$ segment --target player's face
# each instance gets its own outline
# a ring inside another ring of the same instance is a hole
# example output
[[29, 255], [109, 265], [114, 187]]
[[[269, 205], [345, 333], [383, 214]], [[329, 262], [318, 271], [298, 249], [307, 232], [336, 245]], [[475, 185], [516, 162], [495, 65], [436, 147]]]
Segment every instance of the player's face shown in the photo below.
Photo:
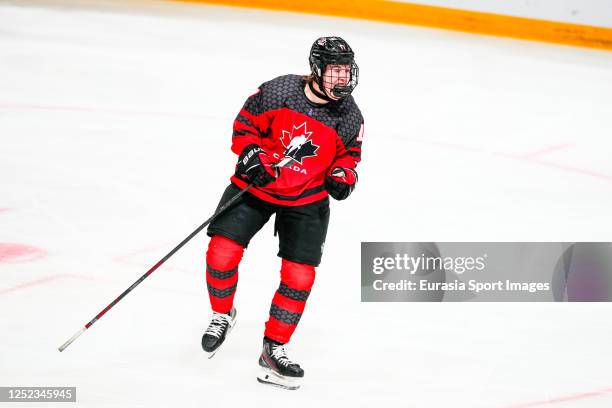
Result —
[[346, 86], [350, 82], [351, 72], [351, 67], [348, 65], [328, 65], [325, 70], [323, 77], [323, 83], [325, 90], [329, 97], [335, 100], [340, 99], [333, 95], [331, 91], [337, 85], [342, 86]]

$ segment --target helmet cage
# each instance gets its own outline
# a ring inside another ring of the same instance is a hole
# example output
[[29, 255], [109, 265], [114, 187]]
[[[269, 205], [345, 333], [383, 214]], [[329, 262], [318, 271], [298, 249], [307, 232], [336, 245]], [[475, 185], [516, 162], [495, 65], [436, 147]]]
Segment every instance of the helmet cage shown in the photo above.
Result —
[[[342, 99], [348, 97], [357, 85], [358, 81], [359, 70], [357, 65], [354, 60], [354, 53], [345, 41], [338, 37], [328, 37], [322, 38], [316, 41], [311, 49], [309, 60], [312, 74], [321, 91], [325, 92], [323, 81], [325, 70], [328, 65], [348, 65], [350, 68], [350, 75], [346, 85], [335, 85], [330, 92], [335, 96]], [[341, 52], [338, 48], [342, 48]]]

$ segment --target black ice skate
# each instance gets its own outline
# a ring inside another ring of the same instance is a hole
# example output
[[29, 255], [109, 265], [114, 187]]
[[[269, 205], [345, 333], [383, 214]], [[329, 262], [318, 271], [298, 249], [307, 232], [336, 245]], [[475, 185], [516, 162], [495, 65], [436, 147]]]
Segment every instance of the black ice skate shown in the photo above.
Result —
[[261, 371], [257, 378], [260, 383], [268, 384], [278, 386], [286, 389], [295, 390], [299, 388], [304, 375], [304, 370], [296, 363], [290, 360], [287, 355], [284, 344], [276, 342], [270, 339], [264, 338], [263, 345], [263, 350], [259, 359], [259, 363]]
[[236, 309], [232, 307], [231, 311], [227, 314], [223, 314], [214, 312], [210, 323], [202, 338], [202, 347], [208, 354], [208, 359], [212, 358], [219, 349], [235, 324], [237, 313]]

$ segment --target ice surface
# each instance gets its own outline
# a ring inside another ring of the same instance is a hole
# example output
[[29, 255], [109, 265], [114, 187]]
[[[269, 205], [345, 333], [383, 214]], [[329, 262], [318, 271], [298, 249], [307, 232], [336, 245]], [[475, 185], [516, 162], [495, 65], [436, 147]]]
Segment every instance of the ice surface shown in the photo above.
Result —
[[[22, 2], [0, 3], [0, 243], [13, 245], [0, 265], [0, 385], [77, 386], [77, 407], [220, 406], [372, 406], [498, 408], [526, 406], [607, 407], [612, 403], [611, 304], [360, 304], [359, 250], [361, 241], [611, 241], [612, 201], [612, 53], [470, 35], [437, 30], [304, 15], [185, 4], [139, 2]], [[264, 228], [245, 253], [237, 296], [238, 323], [222, 353], [208, 361], [198, 344], [210, 314], [204, 279], [205, 234], [198, 236], [61, 354], [56, 348], [210, 215], [231, 174], [235, 158], [229, 149], [232, 121], [245, 99], [261, 82], [282, 74], [307, 72], [307, 51], [316, 36], [333, 33], [345, 37], [356, 51], [361, 75], [355, 96], [366, 119], [359, 187], [347, 202], [334, 203], [326, 250], [308, 306], [292, 342], [290, 355], [307, 369], [304, 387], [296, 393], [265, 387], [255, 381], [261, 336], [280, 267], [271, 224]]]

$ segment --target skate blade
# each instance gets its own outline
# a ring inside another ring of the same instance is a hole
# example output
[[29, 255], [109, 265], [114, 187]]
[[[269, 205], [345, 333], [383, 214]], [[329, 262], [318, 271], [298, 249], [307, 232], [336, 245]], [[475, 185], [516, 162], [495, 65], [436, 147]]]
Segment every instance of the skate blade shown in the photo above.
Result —
[[205, 352], [208, 356], [207, 358], [210, 359], [220, 350], [227, 341], [228, 338], [231, 332], [237, 321], [237, 317], [235, 317], [233, 321], [230, 324], [224, 340], [222, 344], [215, 350], [209, 353]]
[[291, 377], [283, 376], [277, 373], [270, 369], [264, 367], [260, 367], [261, 371], [257, 378], [258, 382], [263, 384], [270, 385], [278, 387], [289, 390], [296, 390], [300, 388], [302, 377]]

